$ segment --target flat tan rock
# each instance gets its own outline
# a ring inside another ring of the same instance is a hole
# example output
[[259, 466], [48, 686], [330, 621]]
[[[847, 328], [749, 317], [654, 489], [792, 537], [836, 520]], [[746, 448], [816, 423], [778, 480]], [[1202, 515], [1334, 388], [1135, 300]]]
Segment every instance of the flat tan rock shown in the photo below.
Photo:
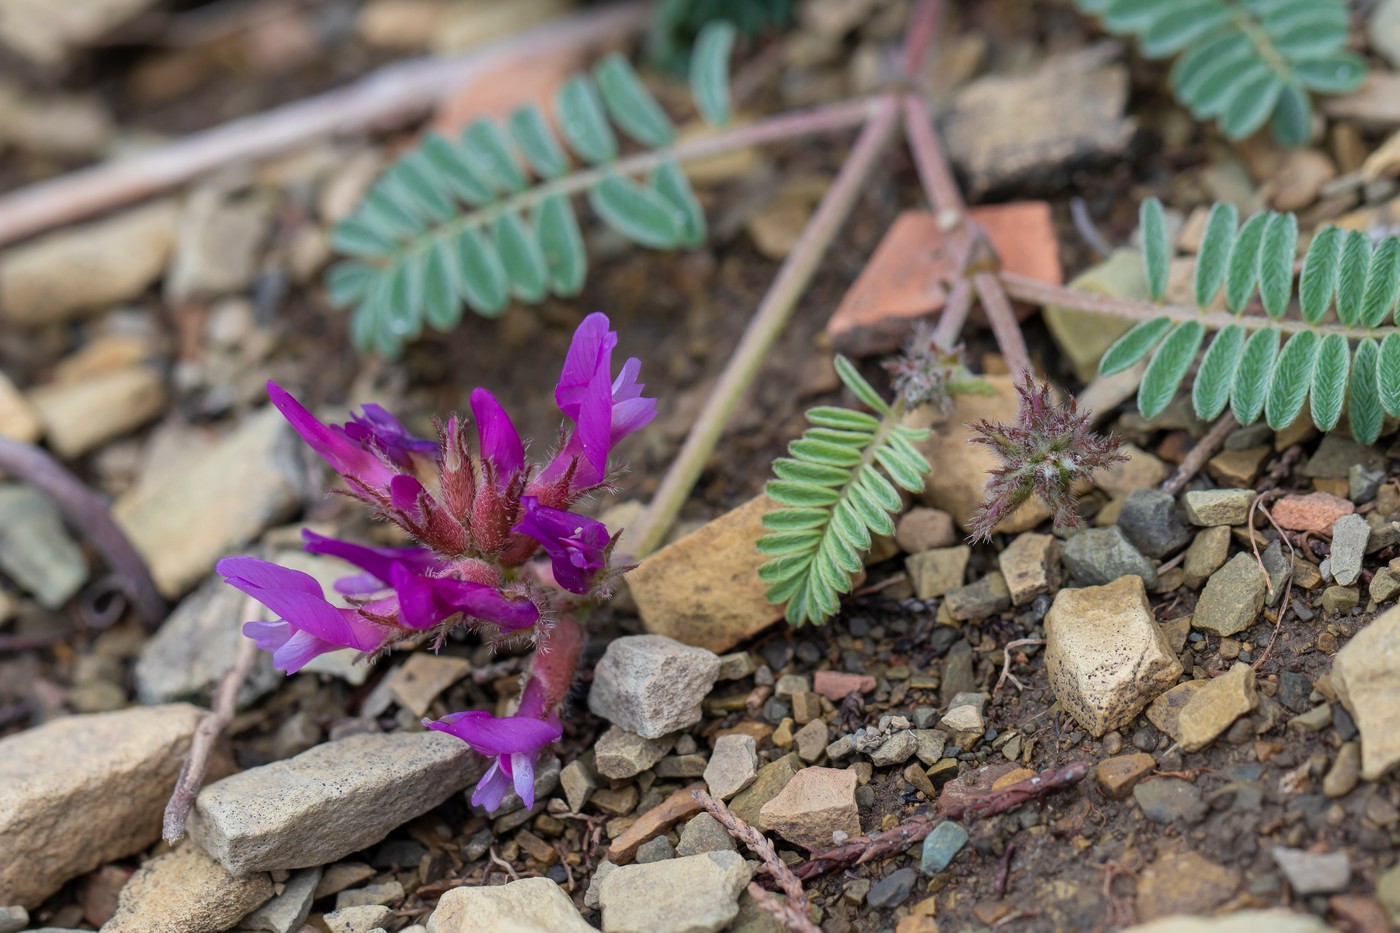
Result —
[[1058, 539], [1049, 534], [1027, 533], [1016, 537], [997, 557], [1013, 606], [1027, 605], [1038, 596], [1051, 593], [1059, 588], [1061, 579], [1061, 546]]
[[1195, 694], [1205, 687], [1205, 681], [1197, 680], [1187, 680], [1173, 687], [1156, 698], [1148, 707], [1145, 714], [1150, 722], [1163, 733], [1178, 741], [1180, 731], [1179, 721], [1181, 712]]
[[134, 874], [120, 892], [116, 912], [102, 928], [102, 933], [222, 933], [271, 898], [274, 892], [271, 876], [264, 871], [235, 876], [196, 845], [187, 843], [175, 850], [148, 861]]
[[1400, 720], [1400, 606], [1376, 618], [1362, 630], [1334, 657], [1331, 678], [1340, 699], [1354, 719], [1359, 730], [1362, 750], [1361, 776], [1368, 781], [1378, 780], [1400, 761], [1400, 731], [1395, 727]]
[[1150, 701], [1173, 684], [1183, 671], [1153, 615], [1141, 577], [1129, 575], [1103, 586], [1060, 590], [1045, 619], [1046, 663], [1054, 695], [1079, 724], [1096, 736], [1129, 724]]
[[164, 410], [168, 395], [165, 381], [159, 373], [147, 367], [134, 367], [80, 381], [43, 386], [31, 392], [30, 399], [42, 424], [50, 445], [59, 456], [65, 459], [75, 458], [133, 430], [155, 418]]
[[33, 443], [42, 435], [42, 429], [38, 416], [30, 403], [5, 373], [0, 372], [0, 436], [24, 443]]
[[0, 740], [0, 839], [4, 839], [4, 858], [0, 858], [0, 904], [38, 905], [70, 879], [110, 861], [141, 851], [160, 837], [162, 815], [202, 711], [191, 705], [174, 704], [61, 718]]
[[626, 577], [646, 631], [719, 653], [728, 651], [782, 618], [782, 607], [770, 604], [764, 594], [768, 587], [758, 578], [757, 569], [767, 559], [756, 550], [756, 542], [766, 531], [760, 520], [775, 504], [762, 494], [647, 558]]
[[1145, 920], [1186, 913], [1210, 912], [1233, 896], [1241, 883], [1239, 872], [1211, 860], [1189, 849], [1170, 847], [1139, 873], [1136, 902], [1139, 917]]
[[14, 325], [35, 326], [59, 323], [136, 298], [161, 276], [172, 251], [178, 208], [170, 201], [145, 206], [82, 226], [66, 228], [0, 253], [0, 317]]
[[798, 772], [775, 797], [762, 806], [761, 814], [764, 824], [785, 839], [810, 850], [828, 848], [835, 844], [834, 834], [839, 832], [850, 838], [861, 834], [859, 811], [855, 798], [857, 776], [854, 770], [810, 767]]
[[266, 528], [293, 515], [309, 492], [302, 457], [302, 443], [276, 410], [270, 405], [245, 419], [230, 435], [211, 443], [194, 445], [180, 452], [175, 463], [150, 475], [116, 501], [113, 515], [148, 562], [158, 588], [168, 598], [178, 597], [205, 577], [219, 560], [256, 538]]

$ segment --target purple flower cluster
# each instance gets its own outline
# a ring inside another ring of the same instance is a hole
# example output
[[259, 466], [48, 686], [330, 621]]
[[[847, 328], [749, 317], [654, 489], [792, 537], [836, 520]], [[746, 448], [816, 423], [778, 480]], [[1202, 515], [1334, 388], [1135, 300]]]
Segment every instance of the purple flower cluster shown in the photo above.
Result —
[[[415, 437], [386, 409], [368, 404], [345, 425], [325, 425], [275, 382], [267, 385], [271, 400], [305, 442], [342, 476], [349, 492], [418, 541], [413, 547], [376, 548], [304, 532], [306, 551], [341, 558], [359, 570], [334, 584], [347, 605], [334, 605], [310, 575], [247, 556], [225, 558], [217, 567], [230, 583], [271, 609], [279, 621], [245, 623], [244, 634], [273, 655], [275, 668], [291, 674], [324, 652], [350, 648], [370, 654], [431, 634], [440, 640], [452, 628], [464, 624], [493, 639], [529, 636], [538, 648], [517, 714], [500, 719], [480, 711], [457, 713], [425, 725], [458, 736], [495, 761], [473, 799], [494, 810], [511, 786], [531, 803], [535, 755], [562, 733], [555, 710], [566, 692], [582, 643], [581, 631], [570, 617], [553, 618], [549, 590], [535, 578], [551, 576], [559, 588], [581, 597], [606, 598], [612, 574], [608, 559], [615, 539], [602, 523], [569, 510], [577, 500], [608, 485], [612, 448], [655, 418], [656, 400], [642, 396], [638, 359], [628, 359], [614, 377], [611, 358], [618, 341], [605, 314], [591, 314], [577, 328], [555, 390], [556, 403], [566, 419], [557, 451], [541, 467], [527, 461], [525, 446], [506, 412], [491, 393], [478, 387], [469, 397], [477, 444], [473, 454], [467, 420], [454, 416], [438, 426], [438, 440]], [[551, 573], [530, 575], [520, 569], [543, 550]]]

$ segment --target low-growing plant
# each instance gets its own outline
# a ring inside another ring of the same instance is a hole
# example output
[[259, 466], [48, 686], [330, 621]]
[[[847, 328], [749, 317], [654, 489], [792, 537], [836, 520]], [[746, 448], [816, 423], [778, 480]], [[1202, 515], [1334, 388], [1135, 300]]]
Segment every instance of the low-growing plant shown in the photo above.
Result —
[[1305, 145], [1314, 135], [1312, 93], [1336, 94], [1356, 90], [1366, 78], [1365, 60], [1346, 49], [1350, 13], [1344, 0], [1074, 0], [1081, 12], [1097, 16], [1104, 29], [1112, 34], [1137, 36], [1141, 52], [1150, 59], [1177, 56], [1168, 79], [1172, 92], [1198, 121], [1215, 120], [1228, 140], [1244, 139], [1268, 123], [1272, 137], [1284, 147]]
[[508, 415], [489, 391], [477, 388], [469, 398], [477, 440], [474, 454], [466, 419], [453, 416], [439, 426], [437, 440], [414, 437], [388, 411], [370, 404], [343, 426], [323, 424], [275, 382], [267, 384], [270, 399], [306, 443], [344, 478], [346, 494], [363, 501], [375, 516], [394, 523], [418, 543], [410, 547], [373, 547], [303, 531], [307, 552], [341, 558], [361, 571], [334, 584], [349, 605], [332, 604], [310, 574], [247, 556], [224, 558], [217, 566], [228, 582], [271, 609], [277, 620], [246, 622], [243, 633], [272, 655], [275, 668], [291, 675], [322, 653], [350, 647], [369, 657], [424, 643], [440, 646], [453, 630], [472, 629], [492, 644], [526, 641], [534, 646], [531, 668], [514, 715], [498, 718], [480, 710], [453, 713], [423, 725], [456, 736], [492, 760], [471, 801], [494, 811], [513, 786], [528, 807], [533, 805], [535, 764], [540, 751], [563, 735], [558, 710], [568, 691], [584, 642], [577, 615], [588, 606], [609, 598], [619, 570], [610, 559], [617, 538], [601, 522], [569, 510], [583, 497], [610, 488], [612, 447], [654, 419], [656, 399], [642, 397], [638, 359], [630, 358], [613, 374], [612, 355], [618, 341], [604, 314], [591, 314], [577, 328], [555, 390], [556, 403], [565, 417], [557, 450], [543, 463], [532, 463]]

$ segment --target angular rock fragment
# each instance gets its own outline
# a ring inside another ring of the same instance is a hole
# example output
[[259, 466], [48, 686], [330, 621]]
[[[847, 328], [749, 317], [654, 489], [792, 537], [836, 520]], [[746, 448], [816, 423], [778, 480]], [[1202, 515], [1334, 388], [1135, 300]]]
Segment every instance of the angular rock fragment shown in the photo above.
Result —
[[[738, 914], [738, 899], [753, 874], [742, 855], [732, 851], [716, 851], [642, 865], [622, 866], [613, 869], [602, 882], [598, 895], [603, 917], [603, 933], [655, 933], [660, 930], [683, 929], [700, 933], [725, 929]], [[684, 917], [685, 927], [677, 927], [676, 919]]]
[[623, 636], [612, 641], [596, 667], [588, 702], [592, 713], [641, 736], [653, 739], [689, 727], [702, 719], [701, 703], [715, 683], [719, 670], [719, 658], [712, 652], [657, 635]]
[[1374, 619], [1351, 639], [1333, 659], [1331, 678], [1339, 698], [1353, 718], [1360, 733], [1362, 749], [1362, 777], [1369, 781], [1377, 780], [1400, 761], [1400, 696], [1400, 606]]
[[271, 898], [275, 889], [267, 872], [231, 873], [196, 845], [187, 843], [172, 851], [146, 862], [121, 890], [116, 911], [102, 929], [107, 933], [222, 933]]
[[837, 832], [852, 837], [860, 835], [859, 811], [855, 798], [857, 779], [854, 770], [811, 767], [799, 771], [776, 796], [762, 806], [762, 817], [764, 825], [790, 842], [814, 850], [832, 846]]
[[1251, 553], [1239, 553], [1211, 576], [1200, 596], [1192, 622], [1192, 627], [1224, 637], [1236, 635], [1254, 624], [1264, 606], [1268, 582]]
[[1092, 734], [1099, 737], [1111, 729], [1127, 725], [1157, 695], [1172, 685], [1183, 671], [1155, 620], [1140, 576], [1125, 576], [1109, 585], [1059, 591], [1045, 620], [1047, 668], [1053, 693], [1069, 713]]
[[595, 929], [585, 922], [569, 897], [558, 884], [547, 878], [525, 878], [502, 885], [486, 886], [465, 885], [453, 888], [442, 895], [428, 922], [430, 933], [500, 933], [504, 931], [534, 931], [556, 933], [591, 933]]

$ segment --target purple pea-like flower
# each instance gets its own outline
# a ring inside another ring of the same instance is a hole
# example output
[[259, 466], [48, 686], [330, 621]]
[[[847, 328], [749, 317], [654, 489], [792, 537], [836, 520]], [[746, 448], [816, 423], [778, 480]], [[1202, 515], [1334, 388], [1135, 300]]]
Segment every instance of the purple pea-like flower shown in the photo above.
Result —
[[581, 595], [589, 593], [597, 574], [607, 566], [607, 551], [611, 538], [604, 523], [575, 513], [542, 505], [535, 496], [522, 496], [523, 517], [513, 530], [535, 539], [550, 557], [555, 581], [566, 590]]
[[272, 402], [306, 443], [340, 474], [353, 484], [368, 490], [381, 493], [397, 473], [381, 456], [355, 442], [342, 430], [333, 428], [321, 422], [291, 395], [274, 382], [268, 381], [267, 390]]
[[476, 421], [482, 459], [489, 465], [498, 488], [504, 490], [525, 465], [524, 446], [510, 418], [491, 392], [477, 387], [470, 395], [470, 405]]
[[361, 414], [351, 414], [351, 420], [341, 426], [334, 426], [353, 442], [368, 450], [377, 450], [389, 458], [392, 463], [403, 469], [412, 469], [412, 453], [435, 453], [440, 449], [437, 441], [418, 437], [410, 433], [397, 418], [381, 406], [371, 403], [362, 406]]
[[[243, 627], [244, 634], [255, 641], [260, 649], [272, 652], [275, 668], [290, 674], [299, 670], [317, 655], [347, 647], [366, 652], [376, 652], [396, 636], [394, 628], [369, 619], [359, 610], [333, 606], [326, 600], [319, 583], [308, 574], [247, 556], [221, 559], [216, 568], [230, 584], [256, 599], [279, 616], [278, 622], [249, 621]], [[393, 597], [363, 606], [363, 612], [390, 616], [397, 608]]]
[[615, 380], [611, 373], [611, 354], [617, 343], [617, 333], [610, 331], [606, 314], [594, 313], [585, 318], [576, 331], [556, 388], [556, 402], [561, 411], [575, 422], [575, 428], [564, 445], [542, 472], [538, 482], [541, 486], [561, 479], [571, 470], [569, 493], [574, 495], [605, 481], [611, 449], [628, 435], [649, 423], [656, 415], [656, 399], [641, 397], [644, 387], [637, 379], [641, 363], [635, 358], [628, 358]]
[[390, 567], [391, 583], [397, 595], [401, 622], [407, 627], [420, 630], [430, 628], [460, 613], [468, 617], [492, 623], [507, 631], [515, 631], [531, 627], [539, 620], [539, 609], [529, 598], [507, 596], [495, 585], [446, 577], [435, 577], [416, 574], [401, 564]]
[[512, 717], [495, 717], [483, 711], [468, 711], [448, 714], [438, 721], [423, 720], [424, 727], [450, 734], [466, 742], [478, 753], [495, 759], [478, 783], [471, 799], [471, 804], [483, 806], [487, 811], [495, 811], [512, 788], [519, 794], [527, 809], [533, 807], [535, 768], [540, 751], [562, 737], [562, 726], [556, 715], [540, 718], [522, 705], [520, 712]]
[[390, 586], [392, 567], [401, 565], [414, 574], [429, 575], [439, 573], [449, 565], [429, 549], [421, 547], [377, 548], [331, 538], [303, 528], [304, 550], [310, 553], [337, 557], [362, 569], [361, 573], [340, 578], [333, 586], [338, 592], [349, 595], [359, 595], [378, 592]]

